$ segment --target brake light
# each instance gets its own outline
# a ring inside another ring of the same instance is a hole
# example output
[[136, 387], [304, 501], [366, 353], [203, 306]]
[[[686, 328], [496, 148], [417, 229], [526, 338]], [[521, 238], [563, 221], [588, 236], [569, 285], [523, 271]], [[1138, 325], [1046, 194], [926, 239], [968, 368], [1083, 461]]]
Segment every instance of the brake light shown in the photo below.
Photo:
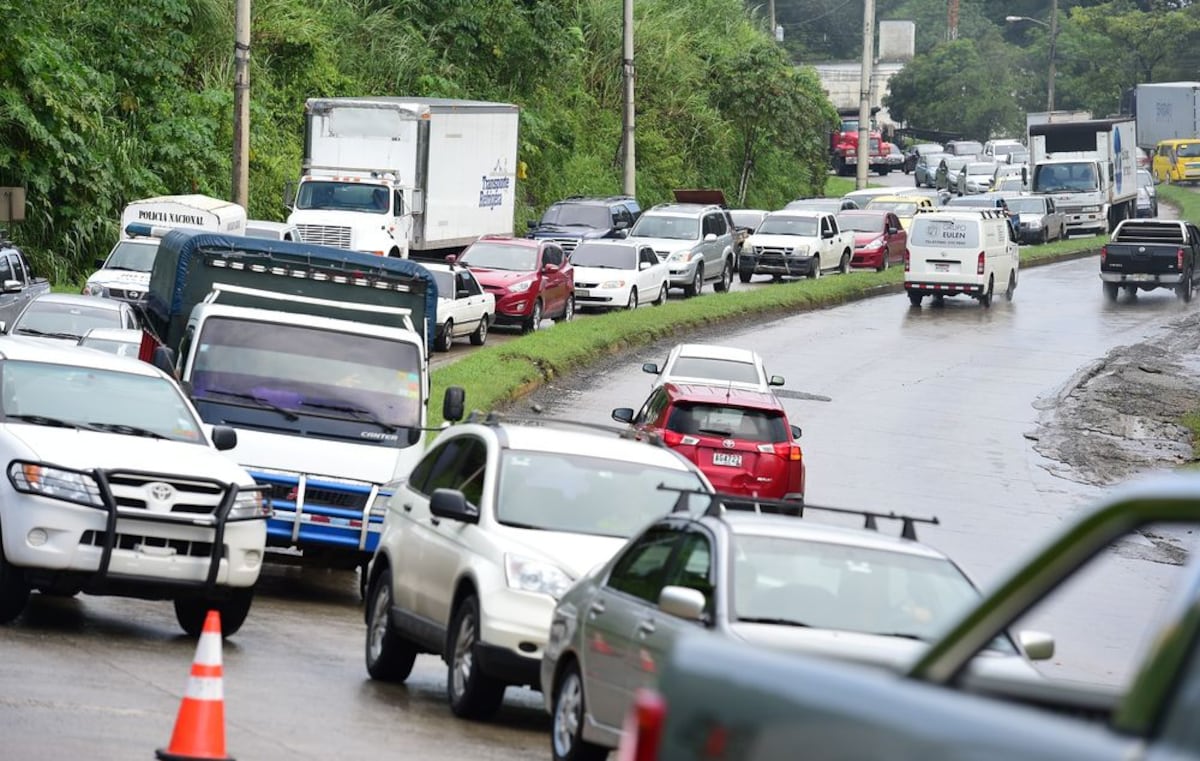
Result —
[[1100, 262], [1102, 266], [1106, 263], [1107, 253], [1107, 246], [1102, 246], [1100, 252]]
[[699, 439], [693, 436], [681, 434], [675, 431], [665, 430], [662, 433], [663, 442], [669, 447], [673, 447], [682, 445], [687, 446], [693, 446], [699, 443]]
[[983, 275], [985, 271], [985, 252], [981, 251], [978, 256], [977, 263], [977, 275]]
[[657, 692], [642, 687], [635, 694], [633, 705], [625, 723], [617, 757], [618, 761], [653, 761], [657, 759], [666, 712], [666, 702]]
[[1179, 248], [1177, 251], [1177, 269], [1181, 270], [1181, 272], [1184, 267], [1184, 262], [1185, 252], [1183, 248]]
[[907, 248], [904, 253], [903, 259], [904, 265], [904, 272], [910, 272], [910, 253]]
[[790, 443], [785, 442], [781, 442], [772, 445], [768, 445], [775, 454], [784, 459], [792, 461], [798, 461], [802, 460], [802, 451], [800, 447]]

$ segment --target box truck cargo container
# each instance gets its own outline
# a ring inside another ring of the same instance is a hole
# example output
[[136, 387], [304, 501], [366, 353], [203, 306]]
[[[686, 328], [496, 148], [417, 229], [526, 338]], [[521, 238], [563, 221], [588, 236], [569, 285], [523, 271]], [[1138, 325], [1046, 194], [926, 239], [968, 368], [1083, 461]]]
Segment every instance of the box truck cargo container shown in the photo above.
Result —
[[1059, 210], [1065, 214], [1067, 234], [1082, 232], [1100, 233], [1114, 230], [1119, 221], [1136, 216], [1137, 182], [1137, 143], [1135, 123], [1127, 119], [1030, 124], [1029, 133], [1032, 170], [1031, 187], [1032, 192], [1051, 196]]
[[1193, 81], [1138, 84], [1136, 88], [1135, 105], [1138, 146], [1148, 151], [1153, 151], [1160, 141], [1200, 137], [1200, 82]]

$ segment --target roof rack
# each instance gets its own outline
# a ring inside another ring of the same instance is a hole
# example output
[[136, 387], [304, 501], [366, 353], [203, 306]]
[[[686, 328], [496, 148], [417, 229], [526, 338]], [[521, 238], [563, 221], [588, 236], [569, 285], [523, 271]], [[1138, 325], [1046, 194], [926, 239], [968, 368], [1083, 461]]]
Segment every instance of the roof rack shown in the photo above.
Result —
[[[509, 415], [492, 410], [486, 413], [475, 409], [462, 422], [494, 426], [505, 424], [512, 424], [533, 427], [552, 427], [577, 428], [611, 434], [615, 434], [620, 438], [642, 441], [655, 446], [666, 447], [661, 435], [637, 431], [631, 428], [591, 422], [551, 417]], [[540, 407], [535, 406], [534, 413], [540, 413]]]
[[658, 490], [678, 492], [679, 496], [672, 512], [687, 512], [687, 496], [701, 496], [710, 498], [710, 502], [704, 513], [705, 516], [720, 517], [728, 510], [746, 510], [761, 514], [765, 513], [803, 517], [805, 510], [816, 510], [833, 513], [860, 516], [864, 518], [863, 529], [878, 531], [877, 518], [902, 521], [901, 538], [917, 542], [915, 524], [920, 523], [940, 525], [938, 517], [919, 517], [900, 514], [890, 511], [886, 513], [860, 509], [820, 506], [797, 501], [765, 499], [750, 496], [668, 486], [660, 482]]

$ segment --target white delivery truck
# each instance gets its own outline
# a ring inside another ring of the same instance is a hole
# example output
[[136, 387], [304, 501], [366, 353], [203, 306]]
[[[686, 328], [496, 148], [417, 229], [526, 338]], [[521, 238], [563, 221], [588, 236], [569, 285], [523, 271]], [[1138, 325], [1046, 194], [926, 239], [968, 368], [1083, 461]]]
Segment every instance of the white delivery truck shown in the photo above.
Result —
[[1200, 81], [1181, 81], [1139, 84], [1136, 88], [1136, 114], [1138, 146], [1152, 152], [1161, 140], [1200, 138]]
[[1067, 233], [1112, 231], [1120, 221], [1136, 216], [1137, 186], [1137, 139], [1135, 122], [1127, 119], [1104, 119], [1087, 121], [1033, 124], [1029, 126], [1029, 144], [1032, 168], [1031, 189], [1033, 193], [1051, 196], [1059, 210], [1065, 214]]
[[298, 227], [304, 242], [395, 257], [437, 259], [461, 249], [484, 234], [513, 235], [519, 108], [509, 104], [440, 99], [394, 98], [310, 98], [306, 103], [302, 176], [287, 203], [292, 210], [288, 221]]
[[107, 257], [96, 262], [100, 269], [89, 276], [81, 292], [86, 294], [139, 303], [145, 300], [159, 238], [130, 233], [128, 229], [131, 224], [149, 225], [162, 230], [177, 228], [195, 229], [232, 235], [245, 235], [247, 219], [246, 210], [238, 204], [198, 194], [153, 197], [132, 202], [125, 207], [121, 218], [120, 238]]

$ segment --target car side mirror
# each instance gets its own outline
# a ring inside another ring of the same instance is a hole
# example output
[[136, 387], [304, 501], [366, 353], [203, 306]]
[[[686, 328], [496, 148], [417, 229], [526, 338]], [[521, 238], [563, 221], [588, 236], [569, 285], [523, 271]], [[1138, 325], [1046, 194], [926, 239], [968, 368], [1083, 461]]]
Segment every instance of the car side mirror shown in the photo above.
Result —
[[542, 271], [547, 274], [552, 274], [560, 271], [561, 268], [557, 265], [552, 263], [544, 263]]
[[802, 436], [802, 430], [799, 426], [791, 425], [790, 428], [790, 432], [793, 440], [800, 439]]
[[97, 269], [102, 268], [106, 260], [103, 258], [94, 258], [94, 264]]
[[900, 228], [895, 226], [890, 226], [886, 229], [888, 233], [893, 235], [899, 233]]
[[702, 618], [706, 602], [704, 595], [698, 590], [689, 587], [673, 586], [666, 586], [661, 590], [658, 602], [658, 609], [665, 614], [688, 621], [696, 621]]
[[176, 353], [174, 349], [164, 346], [156, 346], [151, 356], [151, 364], [166, 373], [174, 379], [176, 376]]
[[717, 235], [714, 233], [709, 233], [704, 236], [703, 240], [706, 242], [711, 242], [717, 240]]
[[639, 270], [644, 270], [649, 268], [654, 265], [649, 262], [643, 260], [639, 262]]
[[445, 421], [456, 422], [462, 419], [464, 415], [465, 401], [465, 388], [458, 386], [450, 386], [444, 391], [443, 402], [442, 416]]
[[1023, 185], [1028, 183], [1028, 170], [1023, 166], [1021, 172], [1022, 183]]
[[445, 262], [449, 265], [454, 265], [458, 260], [458, 256], [455, 254], [448, 254], [445, 258]]
[[769, 377], [768, 386], [782, 386], [785, 384], [785, 380], [783, 376], [773, 375]]
[[641, 368], [643, 372], [656, 375], [660, 373], [660, 371], [656, 363], [644, 363]]
[[227, 451], [233, 449], [237, 446], [237, 433], [234, 428], [226, 426], [213, 426], [211, 433], [212, 444], [217, 451]]
[[439, 488], [434, 490], [430, 498], [430, 513], [435, 517], [448, 519], [466, 523], [477, 524], [479, 520], [479, 514], [478, 509], [468, 503], [463, 492], [453, 489]]
[[832, 239], [834, 236], [834, 232], [831, 230], [826, 230], [822, 232], [822, 238], [827, 239]]
[[612, 410], [611, 415], [612, 419], [618, 422], [629, 424], [633, 422], [635, 411], [631, 408], [616, 408]]
[[538, 228], [538, 222], [535, 220], [528, 220], [526, 224], [528, 230], [532, 230]]
[[1041, 632], [1024, 630], [1019, 632], [1018, 639], [1022, 649], [1031, 660], [1047, 660], [1052, 658], [1055, 652], [1055, 641], [1052, 635]]
[[619, 229], [615, 231], [615, 237], [623, 239], [628, 237], [631, 231], [627, 229]]
[[613, 226], [615, 230], [623, 230], [628, 228], [629, 224], [627, 220], [621, 219], [615, 222], [614, 226]]
[[6, 334], [8, 331], [8, 327], [6, 322], [0, 320], [0, 334]]
[[5, 280], [2, 285], [2, 291], [5, 293], [14, 293], [22, 290], [22, 285], [20, 281], [14, 280]]

